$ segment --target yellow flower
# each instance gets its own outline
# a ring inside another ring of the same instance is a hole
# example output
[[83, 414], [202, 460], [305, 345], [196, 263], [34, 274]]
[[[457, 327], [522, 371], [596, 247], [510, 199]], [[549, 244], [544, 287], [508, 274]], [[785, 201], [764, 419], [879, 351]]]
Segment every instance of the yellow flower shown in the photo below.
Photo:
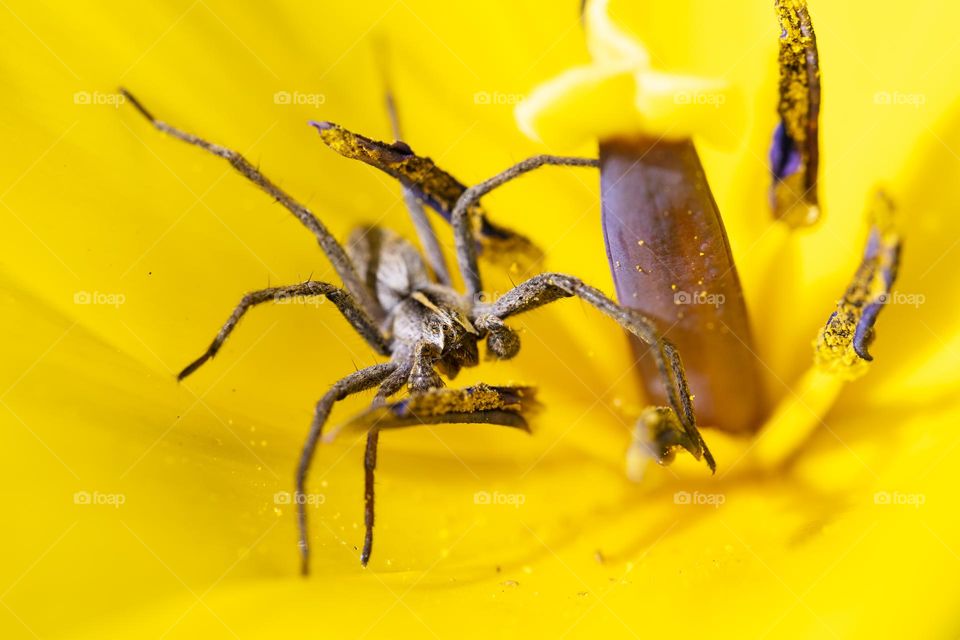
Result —
[[[319, 215], [340, 238], [359, 223], [379, 222], [413, 237], [396, 184], [325, 149], [305, 123], [329, 119], [377, 138], [389, 138], [373, 42], [384, 42], [407, 141], [467, 182], [476, 182], [541, 149], [516, 129], [512, 108], [532, 87], [588, 60], [576, 3], [447, 3], [388, 0], [346, 5], [293, 2], [248, 7], [212, 0], [57, 5], [2, 2], [0, 124], [5, 142], [0, 185], [4, 355], [0, 401], [5, 436], [2, 490], [6, 512], [0, 568], [0, 636], [7, 637], [272, 637], [520, 636], [943, 637], [955, 634], [960, 535], [952, 457], [957, 441], [957, 266], [960, 68], [953, 27], [960, 12], [949, 3], [813, 3], [824, 73], [822, 225], [791, 236], [768, 215], [766, 148], [776, 120], [776, 25], [768, 3], [677, 2], [621, 3], [615, 23], [647, 44], [652, 68], [723, 80], [740, 94], [748, 117], [735, 149], [701, 148], [745, 287], [771, 397], [810, 408], [823, 422], [789, 464], [764, 470], [751, 463], [754, 441], [705, 433], [720, 466], [714, 478], [688, 457], [632, 486], [624, 478], [622, 457], [640, 401], [623, 337], [605, 318], [572, 302], [519, 319], [525, 346], [517, 360], [470, 369], [456, 383], [523, 381], [538, 384], [545, 407], [531, 436], [491, 427], [429, 427], [384, 434], [379, 458], [377, 550], [367, 570], [357, 562], [362, 533], [362, 445], [347, 438], [321, 448], [313, 470], [314, 574], [298, 577], [294, 520], [283, 500], [314, 402], [334, 379], [377, 360], [330, 307], [281, 305], [252, 312], [216, 360], [179, 387], [173, 374], [197, 355], [244, 292], [272, 284], [335, 279], [311, 237], [286, 213], [212, 157], [155, 133], [114, 91], [126, 85], [166, 120], [240, 150]], [[904, 214], [906, 249], [895, 301], [881, 316], [870, 374], [843, 389], [832, 408], [798, 401], [793, 390], [811, 361], [810, 344], [860, 260], [864, 205], [876, 184], [884, 183]], [[488, 197], [491, 218], [512, 225], [545, 247], [551, 269], [572, 272], [610, 292], [595, 177], [581, 169], [545, 169]], [[356, 397], [336, 409], [335, 423], [362, 409], [370, 398]], [[510, 287], [510, 275], [487, 270], [496, 291]]]

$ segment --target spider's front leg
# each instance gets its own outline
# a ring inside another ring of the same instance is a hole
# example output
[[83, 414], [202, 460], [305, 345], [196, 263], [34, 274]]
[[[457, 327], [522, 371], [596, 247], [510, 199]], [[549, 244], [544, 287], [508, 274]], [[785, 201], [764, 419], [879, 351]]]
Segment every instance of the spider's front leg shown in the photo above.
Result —
[[178, 380], [182, 380], [194, 372], [207, 361], [215, 356], [242, 317], [251, 307], [267, 302], [278, 302], [300, 297], [317, 297], [322, 296], [333, 302], [344, 316], [373, 349], [382, 355], [390, 355], [389, 341], [366, 312], [347, 291], [331, 284], [315, 281], [308, 281], [300, 284], [268, 288], [249, 293], [244, 296], [203, 355], [184, 368], [178, 375]]
[[345, 288], [357, 298], [361, 307], [378, 320], [383, 318], [383, 310], [373, 295], [364, 285], [344, 249], [323, 223], [314, 214], [271, 181], [257, 167], [252, 164], [237, 151], [206, 140], [157, 119], [141, 102], [125, 89], [121, 88], [120, 92], [129, 103], [156, 129], [172, 137], [202, 149], [229, 162], [233, 168], [293, 214], [303, 225], [313, 233], [322, 249], [343, 281]]
[[385, 403], [385, 398], [399, 390], [400, 386], [394, 384], [415, 367], [398, 363], [395, 370], [382, 384], [372, 407], [343, 426], [347, 430], [366, 432], [366, 446], [364, 458], [365, 484], [365, 534], [361, 560], [362, 565], [366, 566], [371, 556], [375, 515], [374, 473], [376, 467], [379, 438], [381, 430], [439, 424], [491, 424], [529, 431], [526, 416], [537, 407], [534, 388], [518, 386], [491, 386], [483, 384], [463, 389], [453, 389], [434, 387], [418, 391], [412, 389], [410, 396], [393, 403]]
[[671, 406], [648, 409], [638, 422], [631, 454], [631, 475], [636, 475], [637, 453], [648, 452], [661, 464], [669, 462], [675, 449], [681, 446], [698, 459], [704, 458], [711, 470], [715, 471], [715, 462], [696, 425], [689, 388], [687, 384], [679, 354], [673, 344], [659, 336], [652, 322], [636, 311], [621, 306], [595, 288], [572, 276], [555, 273], [544, 273], [536, 276], [516, 286], [486, 308], [478, 318], [477, 325], [489, 329], [498, 321], [532, 310], [557, 300], [576, 296], [598, 309], [648, 345], [656, 361]]
[[374, 522], [375, 518], [375, 495], [374, 490], [375, 472], [380, 429], [375, 424], [369, 431], [367, 435], [364, 458], [364, 468], [365, 474], [364, 513], [365, 535], [360, 561], [362, 566], [366, 567], [372, 552]]

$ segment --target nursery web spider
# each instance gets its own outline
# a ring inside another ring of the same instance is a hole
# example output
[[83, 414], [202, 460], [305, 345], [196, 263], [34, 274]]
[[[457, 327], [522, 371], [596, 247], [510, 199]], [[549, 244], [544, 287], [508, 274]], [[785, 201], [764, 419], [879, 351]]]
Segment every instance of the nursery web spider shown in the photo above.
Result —
[[[477, 295], [482, 289], [477, 262], [478, 250], [496, 251], [498, 244], [482, 245], [485, 229], [501, 239], [526, 240], [487, 222], [478, 199], [495, 188], [531, 170], [547, 165], [597, 166], [597, 160], [537, 155], [469, 189], [404, 143], [385, 144], [353, 133], [331, 123], [313, 123], [327, 145], [344, 155], [370, 163], [398, 178], [418, 206], [421, 202], [443, 214], [454, 227], [457, 262], [466, 283], [466, 292], [455, 291], [445, 274], [439, 278], [426, 265], [440, 262], [436, 255], [426, 262], [414, 246], [389, 230], [375, 226], [356, 230], [343, 247], [316, 216], [278, 187], [236, 151], [205, 140], [156, 119], [137, 99], [123, 89], [123, 95], [156, 129], [228, 161], [241, 174], [295, 215], [313, 233], [343, 282], [343, 287], [315, 280], [246, 293], [205, 352], [178, 375], [181, 380], [214, 357], [244, 314], [258, 304], [291, 297], [324, 297], [331, 301], [366, 342], [388, 361], [356, 371], [336, 382], [318, 401], [296, 471], [295, 485], [302, 573], [308, 573], [309, 550], [305, 504], [305, 486], [310, 465], [332, 406], [351, 394], [378, 387], [370, 410], [359, 421], [367, 433], [365, 457], [365, 538], [360, 560], [366, 566], [372, 550], [374, 518], [374, 473], [380, 431], [387, 428], [440, 423], [484, 423], [526, 429], [525, 415], [534, 400], [532, 388], [479, 385], [463, 389], [445, 389], [441, 373], [452, 380], [461, 368], [479, 365], [478, 341], [485, 340], [488, 358], [512, 359], [520, 350], [520, 338], [504, 321], [562, 298], [577, 297], [599, 310], [650, 346], [670, 405], [648, 409], [638, 422], [635, 444], [659, 462], [667, 462], [680, 447], [716, 466], [697, 428], [680, 358], [674, 346], [658, 334], [651, 321], [636, 311], [623, 307], [574, 276], [545, 272], [526, 280], [491, 302]], [[408, 395], [399, 401], [387, 402], [406, 387]], [[417, 232], [433, 233], [420, 219]]]

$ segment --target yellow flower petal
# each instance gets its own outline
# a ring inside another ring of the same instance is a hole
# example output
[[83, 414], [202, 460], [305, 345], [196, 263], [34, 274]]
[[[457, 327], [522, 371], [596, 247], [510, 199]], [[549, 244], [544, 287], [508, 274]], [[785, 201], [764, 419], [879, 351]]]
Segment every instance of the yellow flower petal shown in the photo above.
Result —
[[[214, 363], [193, 382], [178, 387], [172, 373], [202, 349], [243, 291], [330, 272], [311, 239], [286, 215], [217, 162], [155, 134], [127, 109], [74, 103], [75, 92], [108, 97], [122, 80], [167, 119], [239, 148], [321, 215], [341, 238], [354, 225], [382, 219], [410, 235], [397, 188], [315, 144], [304, 122], [322, 114], [377, 137], [389, 136], [366, 34], [381, 31], [394, 38], [396, 88], [410, 143], [473, 183], [538, 150], [514, 129], [511, 101], [583, 55], [576, 4], [474, 3], [468, 14], [451, 3], [273, 4], [169, 1], [144, 5], [6, 2], [0, 40], [6, 89], [0, 96], [0, 124], [6, 140], [0, 195], [4, 355], [1, 416], [6, 442], [0, 481], [4, 515], [0, 637], [210, 637], [598, 636], [943, 637], [955, 632], [959, 532], [955, 495], [957, 293], [957, 167], [956, 5], [876, 3], [870, 12], [845, 2], [815, 4], [825, 66], [825, 225], [813, 234], [781, 243], [766, 222], [764, 153], [775, 116], [775, 37], [770, 6], [717, 4], [704, 16], [676, 3], [622, 3], [646, 12], [650, 51], [680, 73], [720, 78], [729, 66], [732, 85], [743, 90], [755, 124], [739, 153], [703, 151], [755, 313], [764, 318], [760, 348], [775, 393], [788, 397], [809, 361], [809, 343], [859, 260], [862, 204], [879, 177], [895, 179], [893, 193], [911, 219], [900, 291], [928, 296], [919, 309], [900, 304], [885, 311], [870, 376], [850, 386], [790, 470], [762, 473], [746, 466], [749, 443], [707, 433], [721, 466], [714, 480], [689, 461], [649, 473], [640, 487], [625, 482], [622, 457], [637, 399], [623, 337], [596, 314], [573, 303], [522, 319], [524, 350], [515, 362], [483, 366], [462, 380], [537, 382], [547, 407], [532, 437], [481, 428], [415, 430], [382, 439], [377, 548], [369, 570], [360, 570], [354, 548], [361, 536], [362, 468], [356, 443], [344, 440], [322, 450], [314, 486], [327, 500], [316, 508], [316, 575], [297, 579], [293, 521], [273, 495], [290, 489], [293, 465], [313, 403], [331, 380], [374, 358], [329, 308], [281, 306], [250, 315]], [[609, 291], [595, 181], [552, 169], [490, 196], [489, 209], [550, 249], [550, 266], [575, 272]], [[924, 95], [924, 107], [877, 105], [873, 96], [881, 91]], [[522, 507], [475, 504], [477, 490], [525, 496]], [[276, 103], [275, 92], [325, 95], [325, 105]], [[75, 303], [82, 292], [125, 295], [120, 306]], [[81, 491], [127, 498], [122, 506], [74, 503]], [[337, 409], [343, 418], [365, 407], [365, 397]], [[499, 291], [511, 285], [509, 276], [493, 276]]]

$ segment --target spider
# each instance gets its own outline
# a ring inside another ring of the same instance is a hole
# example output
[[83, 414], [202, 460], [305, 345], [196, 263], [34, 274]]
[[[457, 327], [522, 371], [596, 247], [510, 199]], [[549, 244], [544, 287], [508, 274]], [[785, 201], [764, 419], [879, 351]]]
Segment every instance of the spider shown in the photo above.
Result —
[[[370, 409], [352, 423], [366, 430], [365, 469], [365, 536], [359, 562], [366, 567], [372, 552], [374, 519], [374, 473], [381, 429], [438, 423], [482, 423], [527, 429], [526, 415], [533, 406], [533, 388], [482, 385], [461, 389], [446, 389], [442, 374], [452, 380], [463, 367], [474, 367], [480, 363], [478, 343], [484, 339], [488, 358], [506, 360], [519, 354], [520, 336], [506, 324], [507, 319], [564, 298], [576, 297], [590, 304], [648, 345], [656, 361], [669, 406], [647, 408], [636, 425], [644, 451], [663, 465], [682, 447], [715, 470], [714, 461], [696, 425], [691, 398], [677, 349], [659, 334], [650, 319], [613, 301], [599, 290], [570, 275], [549, 272], [533, 276], [492, 301], [477, 295], [482, 289], [477, 260], [479, 250], [503, 251], [497, 244], [481, 245], [485, 234], [514, 245], [523, 238], [488, 222], [478, 203], [480, 197], [517, 176], [542, 166], [596, 166], [596, 159], [536, 155], [469, 189], [400, 142], [388, 144], [369, 139], [327, 122], [313, 123], [326, 144], [340, 153], [376, 165], [401, 180], [409, 205], [412, 198], [437, 209], [449, 219], [454, 229], [457, 263], [466, 285], [463, 292], [453, 289], [437, 251], [426, 250], [426, 260], [410, 242], [377, 225], [356, 230], [343, 247], [315, 215], [278, 187], [236, 151], [205, 140], [156, 119], [131, 93], [120, 89], [130, 104], [158, 130], [226, 160], [242, 175], [295, 215], [314, 235], [343, 282], [343, 286], [313, 280], [255, 291], [245, 294], [204, 353], [178, 374], [181, 381], [215, 356], [245, 313], [258, 304], [293, 297], [324, 297], [334, 304], [358, 334], [387, 361], [358, 370], [335, 382], [319, 400], [294, 474], [301, 573], [308, 574], [310, 557], [305, 492], [308, 473], [319, 442], [331, 438], [322, 431], [334, 404], [353, 394], [377, 387]], [[389, 402], [406, 387], [407, 397]], [[437, 248], [435, 240], [423, 246]]]

